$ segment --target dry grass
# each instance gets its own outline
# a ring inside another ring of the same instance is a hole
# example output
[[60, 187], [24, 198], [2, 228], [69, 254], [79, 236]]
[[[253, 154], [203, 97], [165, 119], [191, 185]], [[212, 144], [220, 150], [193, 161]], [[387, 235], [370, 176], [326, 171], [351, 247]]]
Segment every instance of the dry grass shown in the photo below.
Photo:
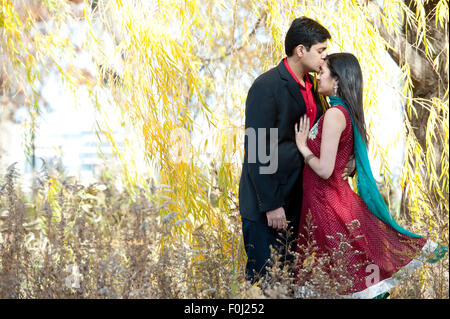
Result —
[[[352, 284], [352, 279], [343, 275], [348, 244], [351, 238], [340, 238], [340, 248], [327, 257], [317, 255], [312, 242], [303, 248], [305, 256], [315, 256], [303, 261], [304, 268], [298, 273], [299, 281], [309, 288], [310, 294], [302, 294], [295, 282], [295, 271], [281, 262], [283, 256], [275, 254], [267, 276], [263, 278], [253, 288], [244, 278], [241, 246], [236, 244], [236, 238], [240, 238], [240, 223], [238, 219], [231, 219], [235, 235], [226, 237], [203, 226], [194, 230], [189, 241], [174, 230], [186, 221], [175, 218], [175, 213], [160, 215], [166, 204], [159, 204], [164, 192], [157, 188], [148, 189], [138, 188], [133, 196], [126, 191], [119, 192], [111, 180], [104, 178], [97, 184], [82, 186], [74, 180], [44, 169], [37, 179], [34, 200], [20, 191], [20, 177], [14, 166], [10, 166], [0, 185], [0, 298], [295, 298], [335, 298]], [[448, 298], [448, 254], [444, 260], [431, 267], [423, 268], [413, 277], [393, 292], [391, 297], [404, 298]], [[331, 271], [326, 271], [331, 257], [336, 261]]]
[[194, 230], [192, 243], [188, 244], [179, 236], [174, 236], [174, 228], [181, 226], [183, 220], [175, 221], [173, 213], [161, 217], [160, 211], [167, 205], [157, 205], [158, 199], [164, 196], [155, 188], [154, 192], [140, 188], [136, 197], [126, 191], [118, 192], [112, 183], [106, 180], [86, 187], [69, 178], [54, 179], [44, 170], [38, 178], [36, 200], [29, 200], [19, 189], [18, 174], [12, 165], [0, 187], [1, 212], [0, 267], [0, 298], [239, 298], [243, 275], [236, 270], [237, 261], [224, 254], [223, 243], [212, 237], [208, 231], [201, 229]]

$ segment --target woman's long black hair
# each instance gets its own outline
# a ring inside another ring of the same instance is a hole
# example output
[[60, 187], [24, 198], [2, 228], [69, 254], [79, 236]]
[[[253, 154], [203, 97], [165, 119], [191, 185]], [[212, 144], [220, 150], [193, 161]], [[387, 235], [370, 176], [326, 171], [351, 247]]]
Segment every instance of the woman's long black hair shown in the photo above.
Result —
[[366, 130], [365, 120], [363, 106], [363, 80], [361, 68], [357, 59], [355, 56], [349, 53], [337, 53], [328, 55], [326, 59], [328, 67], [330, 71], [330, 75], [338, 80], [338, 88], [337, 95], [343, 99], [364, 142], [368, 145], [368, 138]]

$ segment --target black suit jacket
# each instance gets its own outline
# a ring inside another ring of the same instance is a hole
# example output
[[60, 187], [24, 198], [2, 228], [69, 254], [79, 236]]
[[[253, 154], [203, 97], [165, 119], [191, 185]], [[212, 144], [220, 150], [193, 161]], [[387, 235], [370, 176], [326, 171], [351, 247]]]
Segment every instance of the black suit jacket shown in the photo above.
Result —
[[[301, 211], [302, 191], [302, 175], [304, 160], [296, 145], [294, 127], [299, 120], [306, 112], [306, 106], [298, 85], [281, 60], [278, 66], [260, 75], [254, 82], [249, 90], [246, 102], [245, 117], [245, 131], [252, 130], [256, 133], [256, 142], [261, 138], [266, 142], [266, 154], [269, 154], [270, 128], [276, 128], [278, 132], [277, 142], [278, 150], [278, 166], [274, 174], [261, 174], [260, 167], [269, 166], [269, 163], [263, 164], [257, 155], [255, 163], [251, 156], [249, 161], [249, 134], [245, 134], [245, 152], [239, 188], [239, 204], [241, 216], [246, 219], [267, 223], [266, 212], [281, 207], [285, 209], [287, 220], [291, 221], [299, 217]], [[317, 107], [316, 122], [324, 112], [322, 101], [314, 90]], [[254, 151], [254, 146], [258, 151], [258, 143], [250, 147], [250, 151]], [[257, 129], [264, 128], [266, 132]], [[310, 76], [311, 84], [314, 81]]]

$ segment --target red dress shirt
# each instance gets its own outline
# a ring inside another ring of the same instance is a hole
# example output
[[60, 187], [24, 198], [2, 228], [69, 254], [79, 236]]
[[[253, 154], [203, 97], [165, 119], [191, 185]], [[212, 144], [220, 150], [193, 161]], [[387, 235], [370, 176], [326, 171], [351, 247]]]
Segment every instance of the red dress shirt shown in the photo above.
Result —
[[287, 69], [291, 75], [299, 85], [300, 90], [305, 102], [307, 111], [306, 113], [310, 121], [310, 130], [314, 124], [315, 119], [317, 114], [317, 107], [311, 88], [312, 90], [312, 84], [309, 79], [309, 77], [305, 73], [304, 80], [305, 85], [302, 85], [287, 63], [287, 59], [285, 57], [284, 62], [284, 63]]

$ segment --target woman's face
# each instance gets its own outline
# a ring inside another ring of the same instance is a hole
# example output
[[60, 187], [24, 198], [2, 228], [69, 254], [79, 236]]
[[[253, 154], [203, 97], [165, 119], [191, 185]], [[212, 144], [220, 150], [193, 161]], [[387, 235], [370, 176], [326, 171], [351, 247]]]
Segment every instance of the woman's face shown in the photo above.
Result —
[[334, 87], [337, 82], [336, 78], [331, 77], [327, 62], [324, 62], [320, 68], [320, 72], [317, 77], [318, 85], [318, 93], [319, 93], [326, 96], [332, 96], [336, 95], [335, 92]]

